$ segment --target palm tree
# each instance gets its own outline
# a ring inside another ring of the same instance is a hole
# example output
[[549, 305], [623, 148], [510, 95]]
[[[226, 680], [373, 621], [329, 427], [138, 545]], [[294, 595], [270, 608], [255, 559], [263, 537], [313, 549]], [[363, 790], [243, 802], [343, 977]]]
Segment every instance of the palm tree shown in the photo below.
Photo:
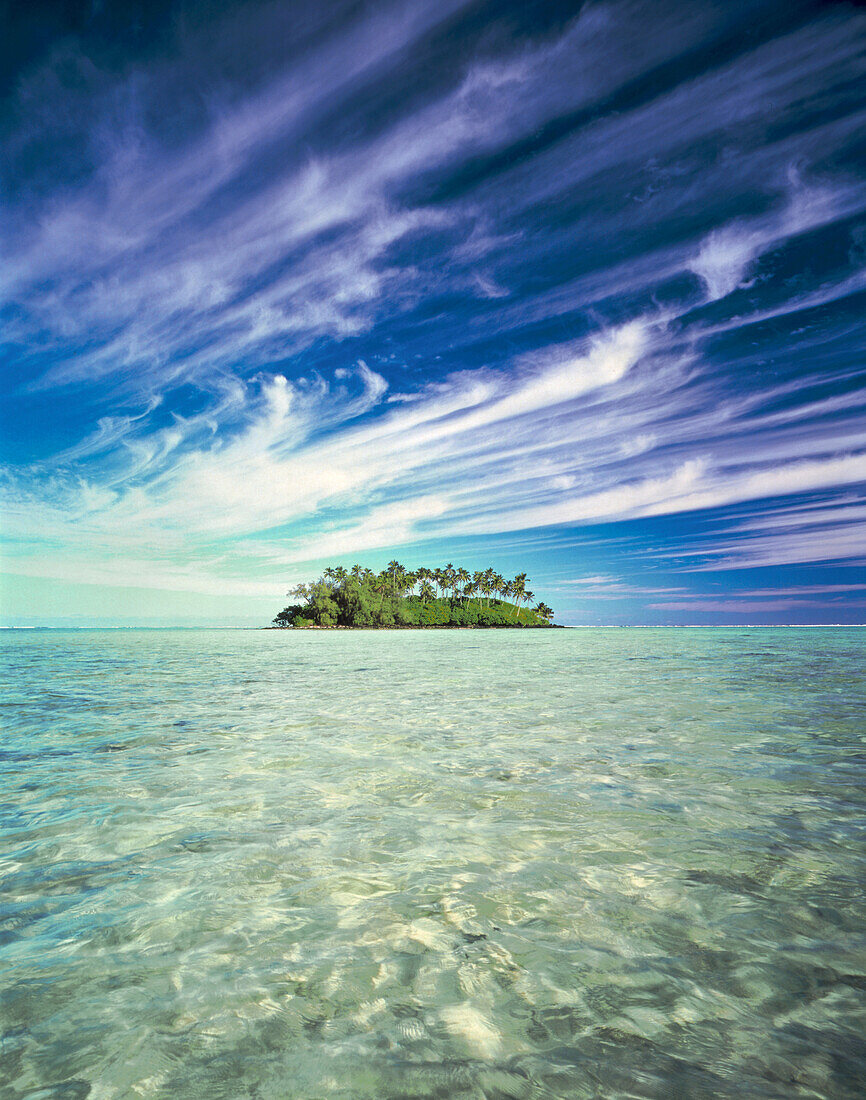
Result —
[[400, 572], [402, 568], [399, 562], [394, 560], [388, 563], [386, 569], [387, 573], [390, 577], [392, 582], [392, 594], [396, 597], [396, 581], [398, 573]]
[[391, 586], [390, 579], [385, 572], [375, 577], [371, 584], [371, 588], [375, 593], [380, 595], [380, 602], [377, 611], [381, 611], [384, 602], [384, 598]]
[[524, 573], [519, 573], [511, 583], [511, 587], [512, 595], [515, 601], [516, 609], [516, 614], [519, 618], [520, 603], [524, 597], [526, 591], [525, 586], [528, 576]]
[[456, 570], [456, 579], [461, 588], [461, 598], [465, 598], [466, 594], [466, 587], [471, 580], [471, 576], [466, 570], [461, 567]]
[[420, 587], [420, 597], [425, 606], [429, 600], [435, 596], [435, 591], [429, 580], [422, 580]]
[[542, 602], [540, 602], [536, 608], [537, 611], [543, 620], [548, 622], [552, 620], [554, 614], [553, 610], [549, 606]]
[[473, 573], [472, 580], [473, 590], [478, 596], [478, 606], [480, 611], [481, 605], [480, 595], [482, 592], [482, 587], [484, 580], [484, 573], [481, 571], [477, 571]]

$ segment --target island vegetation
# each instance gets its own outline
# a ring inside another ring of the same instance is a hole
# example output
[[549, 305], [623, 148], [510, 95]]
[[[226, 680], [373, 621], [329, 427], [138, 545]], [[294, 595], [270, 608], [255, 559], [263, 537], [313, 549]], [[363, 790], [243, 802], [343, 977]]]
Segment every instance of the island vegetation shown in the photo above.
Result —
[[533, 593], [527, 589], [527, 574], [521, 573], [509, 581], [491, 569], [471, 573], [450, 563], [443, 568], [409, 570], [395, 560], [379, 573], [356, 564], [348, 569], [330, 566], [316, 582], [296, 586], [289, 594], [296, 602], [284, 608], [272, 621], [275, 627], [312, 628], [380, 628], [403, 627], [427, 628], [468, 627], [551, 627], [554, 611], [543, 603], [536, 603]]

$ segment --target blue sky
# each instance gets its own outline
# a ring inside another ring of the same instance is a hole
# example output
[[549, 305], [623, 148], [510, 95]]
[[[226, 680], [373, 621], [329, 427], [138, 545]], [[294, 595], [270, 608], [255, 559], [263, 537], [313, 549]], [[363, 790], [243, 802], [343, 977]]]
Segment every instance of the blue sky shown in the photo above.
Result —
[[0, 65], [0, 219], [2, 620], [6, 625], [264, 623], [283, 605], [287, 589], [331, 564], [456, 564], [530, 574], [532, 590], [566, 623], [866, 622], [866, 147], [866, 10], [852, 3], [739, 2], [460, 3], [40, 3], [13, 11]]

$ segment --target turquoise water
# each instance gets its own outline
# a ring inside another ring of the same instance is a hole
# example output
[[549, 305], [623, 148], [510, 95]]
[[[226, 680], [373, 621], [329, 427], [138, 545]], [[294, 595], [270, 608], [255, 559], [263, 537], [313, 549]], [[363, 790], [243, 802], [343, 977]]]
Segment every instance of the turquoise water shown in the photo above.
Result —
[[240, 1098], [860, 1097], [866, 1073], [866, 763], [863, 629], [593, 630], [540, 632], [328, 632], [218, 631], [6, 632], [0, 635], [6, 677], [0, 785], [0, 1097]]

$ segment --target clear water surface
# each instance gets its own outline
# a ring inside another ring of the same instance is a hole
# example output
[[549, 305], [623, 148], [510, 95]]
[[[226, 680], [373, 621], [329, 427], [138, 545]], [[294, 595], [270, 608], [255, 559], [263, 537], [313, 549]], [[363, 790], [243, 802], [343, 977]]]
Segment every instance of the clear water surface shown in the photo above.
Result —
[[864, 630], [852, 629], [591, 630], [540, 632], [7, 631], [0, 636], [5, 677], [0, 788], [0, 1097], [12, 1098], [257, 1098], [860, 1097], [866, 1077], [866, 857]]

